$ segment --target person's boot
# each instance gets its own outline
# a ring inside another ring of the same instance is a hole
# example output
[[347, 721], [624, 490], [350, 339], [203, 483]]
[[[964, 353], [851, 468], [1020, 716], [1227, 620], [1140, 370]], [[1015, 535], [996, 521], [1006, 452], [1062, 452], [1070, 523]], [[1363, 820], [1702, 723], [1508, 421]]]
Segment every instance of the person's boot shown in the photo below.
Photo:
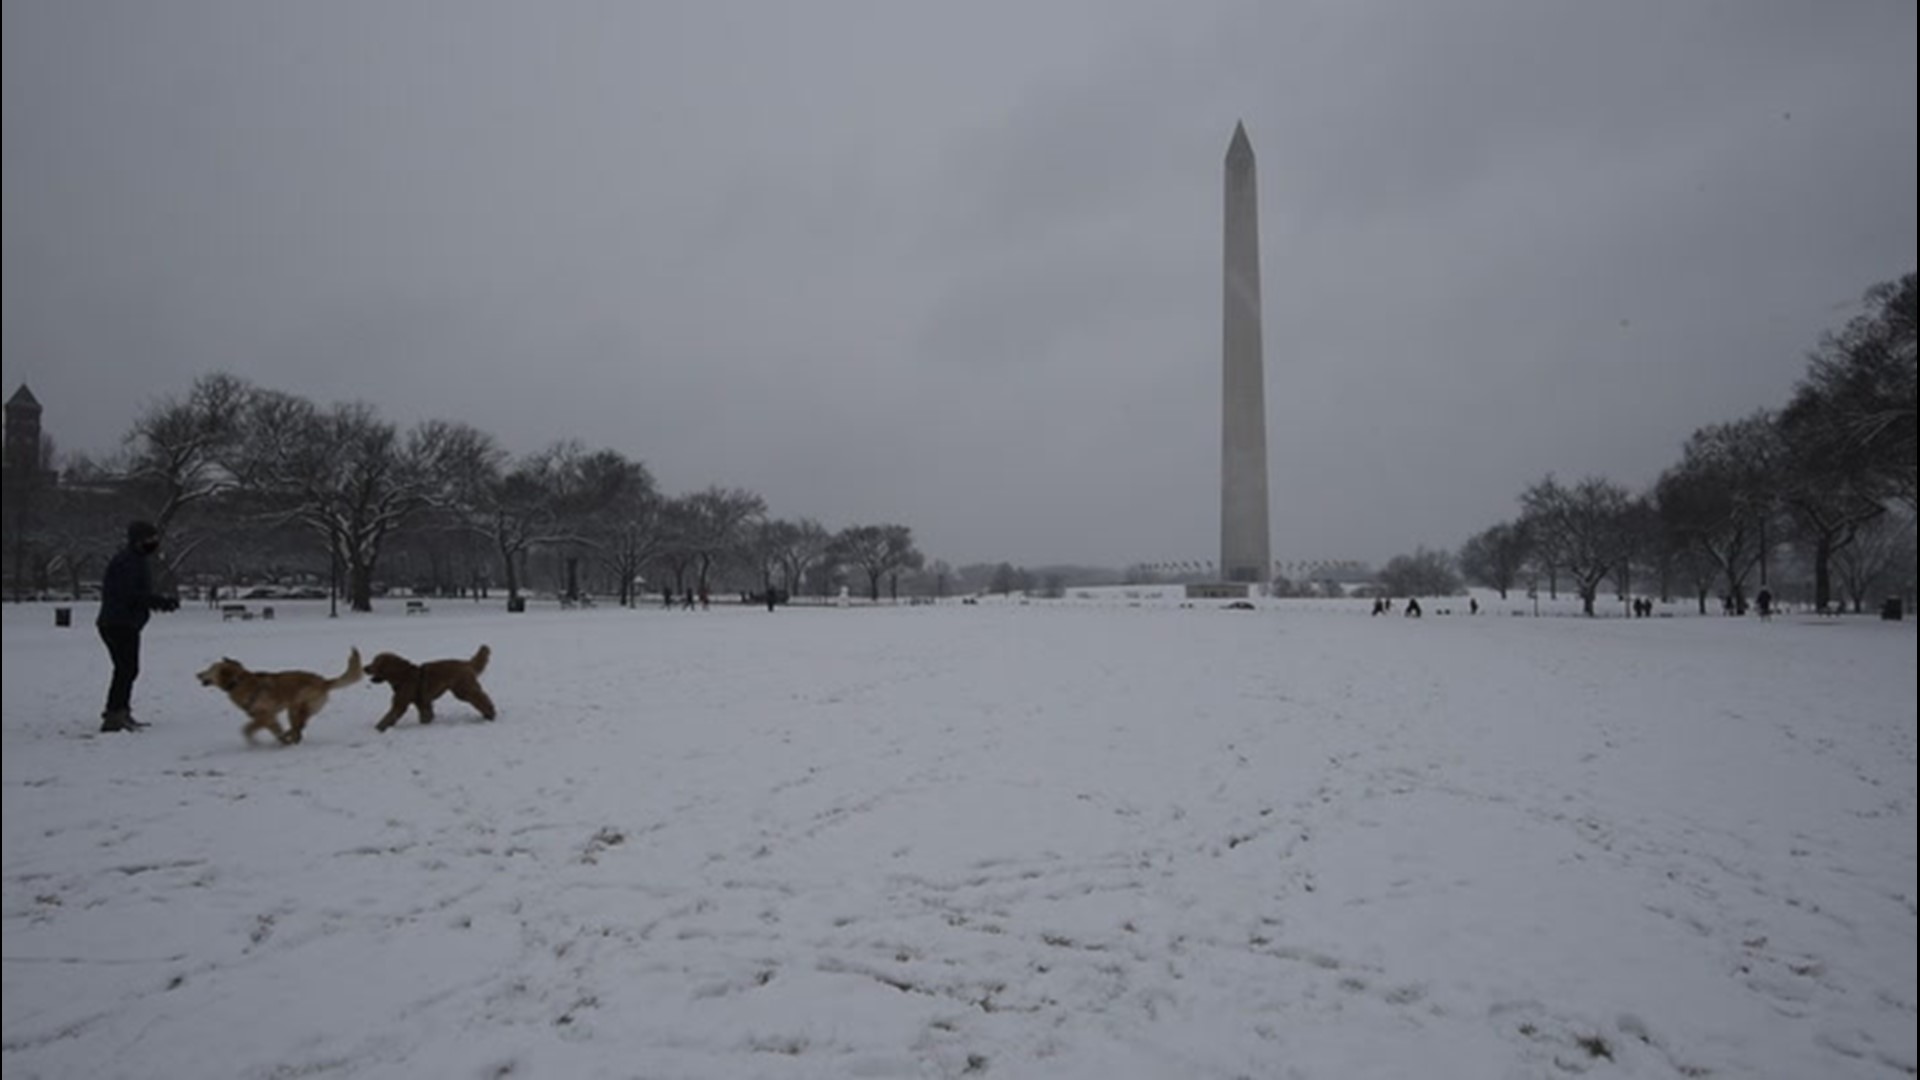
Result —
[[102, 714], [101, 732], [125, 732], [138, 730], [129, 710], [110, 710]]

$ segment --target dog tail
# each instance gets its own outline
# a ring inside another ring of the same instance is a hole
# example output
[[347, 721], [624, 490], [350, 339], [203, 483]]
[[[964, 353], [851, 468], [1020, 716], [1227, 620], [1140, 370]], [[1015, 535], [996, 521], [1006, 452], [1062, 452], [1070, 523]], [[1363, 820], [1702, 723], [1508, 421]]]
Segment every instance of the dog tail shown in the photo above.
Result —
[[358, 651], [356, 646], [351, 649], [347, 670], [341, 675], [329, 681], [328, 685], [329, 689], [337, 689], [352, 685], [360, 681], [363, 674], [362, 660]]
[[475, 675], [483, 674], [490, 658], [490, 646], [483, 644], [473, 656], [470, 663]]

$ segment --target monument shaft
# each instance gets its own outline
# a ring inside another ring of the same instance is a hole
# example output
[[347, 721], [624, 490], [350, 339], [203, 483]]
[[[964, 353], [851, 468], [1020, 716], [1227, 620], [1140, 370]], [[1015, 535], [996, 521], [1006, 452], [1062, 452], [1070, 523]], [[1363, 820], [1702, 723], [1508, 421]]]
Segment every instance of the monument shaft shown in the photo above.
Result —
[[1242, 125], [1237, 126], [1225, 160], [1222, 477], [1220, 574], [1224, 581], [1262, 583], [1270, 579], [1269, 521], [1262, 342], [1256, 170], [1254, 154]]

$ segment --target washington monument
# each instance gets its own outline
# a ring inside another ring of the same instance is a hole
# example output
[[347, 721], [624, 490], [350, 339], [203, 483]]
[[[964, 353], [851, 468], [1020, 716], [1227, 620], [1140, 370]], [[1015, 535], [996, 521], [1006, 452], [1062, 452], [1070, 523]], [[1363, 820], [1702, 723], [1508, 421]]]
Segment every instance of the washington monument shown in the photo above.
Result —
[[1223, 332], [1223, 384], [1221, 540], [1220, 575], [1227, 582], [1264, 583], [1270, 579], [1268, 497], [1261, 317], [1261, 299], [1255, 157], [1243, 125], [1237, 123], [1225, 158]]

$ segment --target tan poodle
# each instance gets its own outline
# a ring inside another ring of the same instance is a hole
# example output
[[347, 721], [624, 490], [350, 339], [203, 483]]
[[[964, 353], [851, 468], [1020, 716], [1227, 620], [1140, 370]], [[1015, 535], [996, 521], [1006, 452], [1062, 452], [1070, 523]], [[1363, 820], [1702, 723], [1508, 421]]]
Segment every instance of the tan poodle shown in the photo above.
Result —
[[371, 683], [389, 683], [393, 689], [390, 709], [375, 726], [382, 732], [393, 726], [410, 706], [418, 711], [420, 724], [428, 724], [434, 720], [432, 702], [447, 692], [476, 708], [484, 719], [493, 720], [496, 715], [495, 705], [478, 682], [490, 659], [490, 648], [483, 644], [470, 660], [444, 659], [417, 665], [392, 653], [379, 653], [366, 667]]

